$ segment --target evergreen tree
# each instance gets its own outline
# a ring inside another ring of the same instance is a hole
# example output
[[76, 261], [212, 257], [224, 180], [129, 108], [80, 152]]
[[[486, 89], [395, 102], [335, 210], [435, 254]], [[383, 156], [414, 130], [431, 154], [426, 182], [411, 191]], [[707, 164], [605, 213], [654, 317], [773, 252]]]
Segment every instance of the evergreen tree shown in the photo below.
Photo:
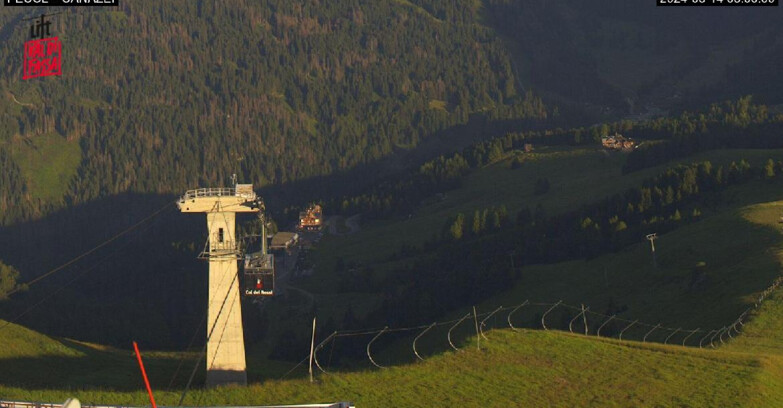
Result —
[[769, 159], [766, 163], [763, 169], [763, 174], [766, 179], [770, 179], [775, 177], [775, 164], [773, 160]]
[[481, 215], [479, 211], [480, 210], [475, 210], [472, 223], [472, 230], [471, 230], [474, 235], [478, 235], [481, 231], [482, 230], [481, 225]]
[[21, 289], [17, 283], [19, 276], [19, 272], [13, 267], [0, 262], [0, 300], [5, 300], [10, 292], [16, 289]]
[[456, 217], [450, 228], [450, 232], [452, 240], [459, 240], [463, 237], [464, 221], [464, 215], [460, 213]]

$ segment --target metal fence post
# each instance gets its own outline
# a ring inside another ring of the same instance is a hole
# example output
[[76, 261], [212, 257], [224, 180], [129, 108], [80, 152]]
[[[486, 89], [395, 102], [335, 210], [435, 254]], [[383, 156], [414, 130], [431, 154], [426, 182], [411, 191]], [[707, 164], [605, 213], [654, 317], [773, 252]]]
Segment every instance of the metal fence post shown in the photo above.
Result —
[[447, 338], [450, 345], [455, 351], [459, 351], [459, 350], [453, 343], [451, 338], [451, 334], [454, 328], [455, 328], [463, 321], [469, 317], [472, 314], [468, 313], [456, 322], [449, 330], [447, 334]]
[[510, 312], [509, 313], [507, 317], [507, 321], [509, 325], [510, 328], [515, 331], [517, 330], [513, 325], [511, 319], [512, 314], [514, 313], [521, 308], [529, 303], [529, 300], [524, 300], [526, 301], [516, 307]]
[[699, 328], [698, 328], [694, 330], [691, 333], [683, 339], [682, 344], [684, 346], [686, 346], [686, 342], [688, 338], [689, 338], [699, 331]]
[[669, 339], [675, 335], [675, 334], [681, 330], [681, 328], [677, 328], [668, 336], [666, 338], [664, 342], [664, 344], [668, 344]]
[[432, 323], [431, 325], [426, 328], [418, 335], [416, 337], [413, 342], [413, 349], [414, 353], [419, 360], [423, 361], [424, 359], [420, 356], [418, 352], [417, 353], [416, 344], [417, 340], [421, 337], [428, 331], [433, 328], [436, 324], [437, 323]]
[[482, 337], [486, 340], [488, 340], [488, 339], [484, 334], [483, 329], [485, 326], [485, 322], [491, 317], [499, 311], [503, 309], [503, 308], [504, 307], [500, 306], [481, 321], [479, 325], [479, 330]]
[[638, 322], [638, 319], [632, 322], [622, 330], [619, 334], [619, 340], [622, 340], [622, 337], [625, 331], [627, 330]]
[[596, 334], [597, 337], [600, 337], [600, 332], [603, 327], [616, 317], [616, 315], [612, 315], [603, 323], [599, 327]]
[[646, 342], [647, 337], [654, 331], [658, 328], [660, 327], [660, 323], [659, 323], [648, 332], [647, 332], [643, 338], [643, 342]]
[[542, 316], [541, 321], [542, 325], [545, 330], [549, 330], [548, 329], [545, 323], [545, 316], [562, 303], [562, 300], [560, 300], [545, 312]]
[[378, 333], [368, 344], [366, 348], [367, 355], [372, 364], [379, 368], [386, 368], [382, 366], [381, 366], [375, 362], [371, 355], [371, 351], [370, 350], [371, 344], [379, 338], [388, 328], [388, 326], [387, 326]]

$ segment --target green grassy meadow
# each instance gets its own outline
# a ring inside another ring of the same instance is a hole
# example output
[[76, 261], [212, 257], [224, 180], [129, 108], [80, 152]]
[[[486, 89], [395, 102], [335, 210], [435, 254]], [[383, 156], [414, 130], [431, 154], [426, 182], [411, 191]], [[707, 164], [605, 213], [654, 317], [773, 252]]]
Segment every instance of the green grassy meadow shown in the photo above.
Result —
[[[549, 215], [560, 214], [639, 185], [643, 180], [657, 175], [675, 164], [710, 160], [714, 165], [725, 164], [744, 158], [753, 165], [758, 165], [769, 159], [783, 157], [783, 150], [719, 150], [707, 152], [679, 161], [623, 175], [621, 170], [626, 156], [620, 153], [610, 153], [598, 148], [543, 148], [531, 154], [517, 153], [524, 160], [521, 168], [511, 170], [512, 155], [469, 174], [460, 188], [448, 192], [444, 201], [428, 200], [409, 219], [371, 222], [363, 225], [361, 231], [350, 235], [336, 236], [325, 235], [315, 253], [316, 272], [311, 280], [302, 284], [313, 292], [334, 290], [329, 278], [338, 259], [370, 265], [381, 272], [395, 265], [388, 258], [404, 244], [418, 246], [439, 233], [447, 220], [459, 213], [470, 216], [475, 210], [505, 205], [512, 218], [520, 210], [526, 207], [533, 211], [539, 203]], [[546, 194], [534, 195], [534, 182], [541, 177], [549, 178], [551, 188]]]
[[[717, 350], [688, 348], [603, 339], [554, 331], [505, 329], [490, 331], [479, 352], [474, 348], [475, 338], [465, 339], [462, 351], [441, 353], [418, 364], [396, 366], [384, 369], [318, 375], [313, 385], [305, 379], [269, 380], [246, 387], [226, 387], [208, 390], [196, 389], [189, 392], [184, 402], [185, 406], [228, 405], [293, 404], [347, 400], [361, 407], [458, 405], [469, 407], [503, 406], [698, 407], [708, 406], [739, 407], [777, 406], [783, 403], [780, 355], [752, 353], [730, 346]], [[75, 347], [31, 334], [25, 340], [38, 344], [28, 350], [37, 356], [24, 370], [50, 380], [51, 384], [9, 384], [8, 374], [3, 378], [0, 393], [6, 399], [45, 401], [61, 401], [75, 396], [85, 403], [148, 405], [132, 352], [90, 350], [82, 355]], [[162, 391], [166, 381], [154, 353], [144, 355], [158, 405], [177, 405], [181, 389]], [[68, 372], [64, 366], [48, 364], [55, 355], [70, 355], [73, 361]], [[56, 378], [63, 375], [74, 378], [73, 384], [57, 384]], [[94, 356], [100, 352], [112, 354], [113, 362]], [[44, 351], [45, 344], [50, 344], [54, 349]], [[751, 322], [747, 331], [756, 330]]]
[[[305, 364], [281, 379], [294, 364], [268, 360], [266, 350], [248, 348], [249, 386], [203, 389], [203, 370], [199, 368], [194, 387], [183, 402], [185, 406], [287, 404], [350, 401], [361, 407], [417, 406], [690, 407], [783, 407], [783, 295], [778, 290], [753, 312], [741, 335], [714, 349], [660, 344], [667, 332], [660, 330], [645, 343], [640, 341], [647, 328], [638, 327], [621, 340], [616, 339], [620, 325], [606, 325], [605, 337], [594, 337], [600, 319], [590, 314], [589, 336], [564, 331], [575, 311], [563, 307], [548, 316], [549, 331], [540, 330], [541, 306], [521, 308], [512, 321], [519, 330], [511, 330], [506, 323], [507, 310], [487, 323], [492, 328], [476, 350], [478, 340], [471, 322], [461, 325], [453, 337], [462, 350], [452, 351], [445, 340], [447, 326], [435, 329], [420, 340], [419, 350], [426, 360], [416, 363], [411, 350], [412, 337], [390, 338], [373, 355], [387, 369], [372, 368], [367, 361], [328, 367], [329, 375], [317, 372], [315, 384], [308, 382]], [[517, 285], [477, 306], [480, 313], [523, 302], [563, 302], [573, 305], [584, 304], [596, 312], [616, 314], [620, 318], [682, 329], [712, 329], [731, 324], [781, 272], [783, 261], [783, 231], [778, 221], [783, 213], [783, 181], [756, 181], [724, 191], [720, 205], [703, 211], [702, 219], [660, 236], [656, 243], [658, 266], [653, 268], [648, 242], [643, 241], [617, 252], [592, 259], [522, 267]], [[58, 402], [75, 396], [85, 403], [136, 405], [148, 404], [132, 350], [121, 350], [42, 335], [19, 326], [0, 322], [0, 399]], [[461, 189], [450, 192], [444, 201], [427, 203], [414, 218], [419, 228], [453, 211], [466, 211], [499, 201], [512, 209], [539, 203], [560, 212], [632, 186], [662, 169], [650, 169], [643, 174], [619, 175], [622, 156], [580, 149], [542, 152], [527, 157], [521, 169], [511, 170], [506, 159], [472, 174]], [[176, 405], [198, 354], [146, 351], [144, 357], [158, 404]], [[367, 234], [401, 227], [372, 223], [356, 234], [328, 238], [326, 248], [348, 252], [333, 244], [354, 242], [353, 251], [378, 251], [365, 259], [382, 259], [384, 238], [372, 241]], [[744, 158], [755, 164], [782, 155], [780, 151], [716, 151], [692, 159], [723, 163]], [[316, 294], [318, 317], [344, 314], [346, 294]], [[542, 196], [532, 196], [532, 181], [542, 174], [548, 175], [553, 188]], [[372, 294], [361, 294], [354, 305], [358, 316], [378, 303]], [[468, 310], [458, 310], [443, 320], [462, 317]], [[270, 314], [278, 314], [280, 306], [270, 305]], [[507, 176], [495, 186], [488, 181]], [[682, 333], [670, 343], [679, 345]], [[567, 174], [581, 174], [573, 181]], [[327, 362], [326, 348], [320, 356]]]
[[[0, 321], [0, 382], [5, 386], [22, 386], [26, 388], [54, 388], [67, 390], [81, 388], [109, 387], [119, 390], [129, 390], [138, 388], [138, 367], [132, 349], [118, 350], [102, 346], [47, 336], [17, 325]], [[147, 359], [147, 369], [151, 377], [160, 385], [165, 381], [167, 385], [182, 356], [190, 362], [182, 366], [192, 367], [197, 353], [174, 353], [154, 352]], [[190, 368], [183, 368], [184, 373], [179, 377], [183, 387]], [[11, 397], [5, 393], [0, 391], [0, 399]]]
[[[520, 269], [520, 277], [514, 286], [476, 306], [479, 314], [488, 313], [503, 305], [505, 309], [486, 322], [489, 327], [507, 327], [509, 308], [527, 301], [534, 304], [523, 307], [513, 314], [512, 323], [517, 327], [541, 328], [541, 315], [557, 300], [575, 308], [584, 305], [590, 308], [587, 319], [589, 333], [594, 335], [607, 316], [617, 316], [604, 327], [602, 335], [616, 338], [621, 330], [635, 320], [640, 320], [624, 333], [624, 339], [640, 341], [659, 323], [663, 328], [652, 331], [647, 341], [663, 343], [670, 334], [671, 345], [685, 342], [694, 347], [707, 332], [731, 324], [744, 311], [753, 306], [759, 294], [781, 275], [783, 262], [783, 230], [778, 222], [783, 213], [783, 183], [755, 182], [726, 192], [724, 206], [704, 214], [704, 219], [660, 236], [656, 242], [657, 268], [653, 266], [649, 243], [640, 238], [640, 242], [621, 251], [593, 259], [527, 266]], [[756, 314], [758, 320], [748, 332], [753, 341], [743, 348], [754, 352], [783, 354], [783, 335], [776, 331], [780, 323], [770, 316], [783, 316], [783, 305], [776, 311]], [[434, 329], [421, 339], [418, 349], [429, 355], [448, 349], [445, 339], [448, 325]], [[404, 339], [378, 354], [389, 363], [412, 362], [411, 339]], [[568, 322], [579, 314], [579, 310], [562, 306], [547, 314], [548, 327], [568, 331]], [[454, 333], [457, 338], [463, 338], [475, 332], [470, 324], [463, 324]], [[458, 319], [471, 311], [469, 307], [452, 313], [442, 320]], [[574, 324], [575, 332], [584, 332], [583, 319]], [[687, 330], [701, 330], [689, 338]], [[742, 336], [737, 344], [749, 341]], [[773, 305], [780, 300], [768, 300]]]
[[82, 158], [82, 153], [77, 139], [70, 141], [54, 133], [37, 135], [15, 142], [11, 150], [13, 160], [20, 168], [27, 184], [29, 193], [33, 199], [39, 199], [46, 202], [51, 202], [60, 200], [68, 189], [70, 181], [75, 175]]
[[[659, 323], [671, 327], [716, 329], [732, 321], [754, 303], [757, 296], [781, 274], [780, 266], [783, 261], [783, 234], [777, 220], [783, 215], [783, 200], [725, 210], [672, 232], [660, 236], [656, 242], [657, 268], [653, 266], [649, 243], [644, 240], [617, 253], [605, 255], [589, 261], [581, 260], [554, 264], [529, 266], [522, 269], [521, 278], [513, 288], [489, 302], [482, 309], [491, 308], [497, 304], [510, 305], [520, 303], [524, 300], [553, 302], [560, 300], [572, 305], [588, 304], [594, 312], [612, 314], [610, 304], [628, 309], [616, 315], [629, 319], [642, 319], [651, 324]], [[733, 191], [738, 200], [750, 200], [752, 188]], [[783, 185], [777, 183], [767, 192], [783, 199]]]

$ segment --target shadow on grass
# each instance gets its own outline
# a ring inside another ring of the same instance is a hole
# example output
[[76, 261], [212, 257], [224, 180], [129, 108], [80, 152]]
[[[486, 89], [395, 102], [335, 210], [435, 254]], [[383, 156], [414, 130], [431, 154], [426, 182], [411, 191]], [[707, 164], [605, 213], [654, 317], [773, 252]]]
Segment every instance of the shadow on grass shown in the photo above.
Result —
[[[491, 312], [498, 306], [514, 306], [528, 299], [534, 303], [554, 303], [561, 299], [574, 308], [559, 307], [546, 317], [549, 329], [568, 331], [571, 320], [574, 333], [584, 333], [584, 318], [578, 318], [582, 304], [590, 308], [587, 318], [588, 334], [593, 336], [610, 315], [617, 317], [602, 328], [602, 336], [616, 338], [623, 332], [623, 340], [643, 341], [696, 347], [721, 342], [713, 337], [704, 338], [711, 331], [732, 324], [739, 315], [754, 304], [755, 298], [781, 274], [781, 257], [779, 253], [783, 240], [778, 221], [783, 214], [783, 204], [767, 202], [781, 199], [780, 183], [755, 182], [724, 192], [718, 207], [704, 210], [703, 219], [663, 235], [657, 243], [658, 267], [653, 267], [648, 243], [641, 239], [639, 244], [589, 261], [573, 261], [557, 264], [526, 267], [516, 287], [478, 305], [479, 313]], [[318, 355], [326, 369], [374, 369], [366, 355], [366, 347], [374, 335], [368, 335], [327, 344]], [[385, 334], [371, 344], [373, 359], [382, 367], [416, 362], [411, 344], [423, 328], [395, 335]], [[420, 338], [416, 346], [421, 356], [432, 355], [452, 350], [447, 341], [447, 326], [438, 326]], [[548, 306], [526, 306], [514, 314], [512, 321], [515, 326], [541, 330], [541, 316]], [[452, 340], [459, 347], [475, 347], [475, 324], [471, 317], [452, 332]], [[507, 309], [486, 322], [488, 327], [508, 328]], [[470, 310], [466, 308], [453, 312], [442, 321], [461, 317]], [[471, 344], [464, 343], [470, 337]]]
[[[80, 390], [93, 390], [134, 391], [143, 390], [144, 383], [133, 351], [122, 351], [100, 352], [90, 348], [76, 344], [77, 348], [86, 353], [83, 357], [44, 356], [29, 358], [8, 358], [0, 359], [0, 385], [28, 390], [42, 388], [52, 389], [57, 388]], [[153, 389], [184, 389], [196, 358], [188, 356], [182, 365], [171, 387], [169, 385], [180, 363], [180, 359], [175, 357], [143, 356], [146, 371]], [[193, 386], [202, 386], [204, 381], [203, 370], [198, 370]], [[74, 342], [62, 341], [69, 347], [75, 346]]]

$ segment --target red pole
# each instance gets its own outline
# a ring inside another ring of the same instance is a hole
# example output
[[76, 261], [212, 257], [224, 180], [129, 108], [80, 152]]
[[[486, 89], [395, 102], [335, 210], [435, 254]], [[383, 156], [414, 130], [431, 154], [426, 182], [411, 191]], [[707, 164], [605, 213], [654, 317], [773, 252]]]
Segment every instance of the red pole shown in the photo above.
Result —
[[142, 360], [137, 343], [134, 340], [133, 344], [136, 355], [141, 371], [144, 380], [151, 404], [152, 404], [152, 408], [157, 408], [151, 388], [148, 379]]

